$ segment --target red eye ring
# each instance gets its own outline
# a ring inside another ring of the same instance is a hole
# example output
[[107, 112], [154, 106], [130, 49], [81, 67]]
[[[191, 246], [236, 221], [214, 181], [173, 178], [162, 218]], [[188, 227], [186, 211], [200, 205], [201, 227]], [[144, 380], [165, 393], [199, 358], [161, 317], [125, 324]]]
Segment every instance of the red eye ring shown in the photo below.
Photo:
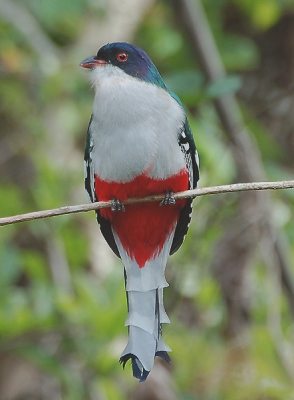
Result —
[[127, 61], [128, 57], [128, 54], [124, 52], [121, 52], [117, 54], [117, 57], [116, 57], [119, 62], [123, 62]]

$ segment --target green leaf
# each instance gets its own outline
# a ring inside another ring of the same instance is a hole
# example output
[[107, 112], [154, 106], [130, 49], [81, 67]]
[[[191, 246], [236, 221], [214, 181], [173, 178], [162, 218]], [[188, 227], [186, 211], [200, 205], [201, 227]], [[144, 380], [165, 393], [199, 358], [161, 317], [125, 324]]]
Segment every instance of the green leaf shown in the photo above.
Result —
[[200, 90], [203, 85], [204, 81], [204, 75], [198, 71], [192, 70], [185, 70], [183, 71], [177, 72], [164, 76], [164, 80], [167, 87], [173, 92], [180, 96], [184, 94], [196, 92]]
[[226, 76], [211, 83], [207, 87], [205, 92], [208, 97], [212, 99], [216, 98], [237, 92], [240, 88], [242, 85], [242, 81], [240, 77], [236, 75], [232, 75], [230, 76]]
[[238, 71], [250, 70], [251, 69], [258, 66], [259, 60], [259, 50], [257, 46], [254, 41], [247, 37], [242, 36], [235, 34], [228, 34], [220, 36], [217, 41], [223, 62], [227, 70], [235, 72]]

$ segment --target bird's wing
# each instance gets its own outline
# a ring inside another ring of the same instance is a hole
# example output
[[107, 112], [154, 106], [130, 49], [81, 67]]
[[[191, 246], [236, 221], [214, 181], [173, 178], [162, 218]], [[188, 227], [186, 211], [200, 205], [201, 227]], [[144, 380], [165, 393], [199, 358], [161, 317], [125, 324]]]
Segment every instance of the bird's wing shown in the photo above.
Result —
[[[88, 127], [85, 149], [84, 157], [85, 167], [85, 187], [91, 202], [95, 202], [100, 200], [96, 197], [95, 189], [95, 172], [92, 164], [92, 160], [91, 156], [93, 148], [91, 136], [91, 125], [93, 117], [92, 115]], [[106, 241], [115, 254], [120, 258], [119, 252], [116, 244], [114, 238], [110, 222], [106, 219], [101, 216], [99, 210], [96, 210], [97, 221], [98, 221], [101, 231]]]
[[[189, 189], [197, 188], [197, 183], [199, 179], [199, 160], [197, 150], [194, 141], [192, 133], [188, 123], [187, 118], [184, 124], [178, 135], [178, 143], [184, 155], [185, 160], [187, 169], [189, 174]], [[188, 230], [189, 225], [191, 220], [192, 208], [192, 199], [187, 199], [185, 207], [181, 210], [179, 219], [176, 228], [175, 233], [170, 252], [170, 255], [174, 254], [179, 248], [183, 242]]]

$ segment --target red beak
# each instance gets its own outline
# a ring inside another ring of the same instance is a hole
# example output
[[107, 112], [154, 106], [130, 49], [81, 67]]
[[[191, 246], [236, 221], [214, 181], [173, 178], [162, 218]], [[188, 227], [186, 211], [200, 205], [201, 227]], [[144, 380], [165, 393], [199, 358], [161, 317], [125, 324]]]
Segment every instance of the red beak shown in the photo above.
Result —
[[80, 63], [80, 66], [84, 68], [92, 69], [98, 66], [102, 66], [108, 63], [107, 62], [107, 61], [99, 59], [96, 58], [96, 56], [92, 56], [84, 60]]

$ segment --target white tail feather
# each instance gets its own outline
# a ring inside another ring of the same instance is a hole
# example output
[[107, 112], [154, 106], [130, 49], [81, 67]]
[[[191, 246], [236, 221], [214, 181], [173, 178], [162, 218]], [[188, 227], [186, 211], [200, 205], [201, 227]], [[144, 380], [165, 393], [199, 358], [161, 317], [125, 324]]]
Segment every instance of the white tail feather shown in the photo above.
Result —
[[154, 363], [154, 358], [157, 354], [169, 362], [169, 358], [166, 352], [171, 350], [163, 341], [161, 333], [161, 324], [170, 322], [163, 305], [163, 288], [168, 286], [164, 276], [166, 264], [173, 238], [173, 234], [168, 238], [163, 248], [157, 256], [146, 262], [145, 266], [140, 268], [135, 260], [131, 259], [123, 248], [118, 236], [113, 232], [118, 249], [125, 266], [126, 276], [126, 288], [128, 304], [128, 316], [125, 324], [129, 330], [129, 340], [127, 345], [121, 356], [121, 361], [124, 365], [128, 359], [132, 360], [134, 376], [141, 380], [145, 380]]

